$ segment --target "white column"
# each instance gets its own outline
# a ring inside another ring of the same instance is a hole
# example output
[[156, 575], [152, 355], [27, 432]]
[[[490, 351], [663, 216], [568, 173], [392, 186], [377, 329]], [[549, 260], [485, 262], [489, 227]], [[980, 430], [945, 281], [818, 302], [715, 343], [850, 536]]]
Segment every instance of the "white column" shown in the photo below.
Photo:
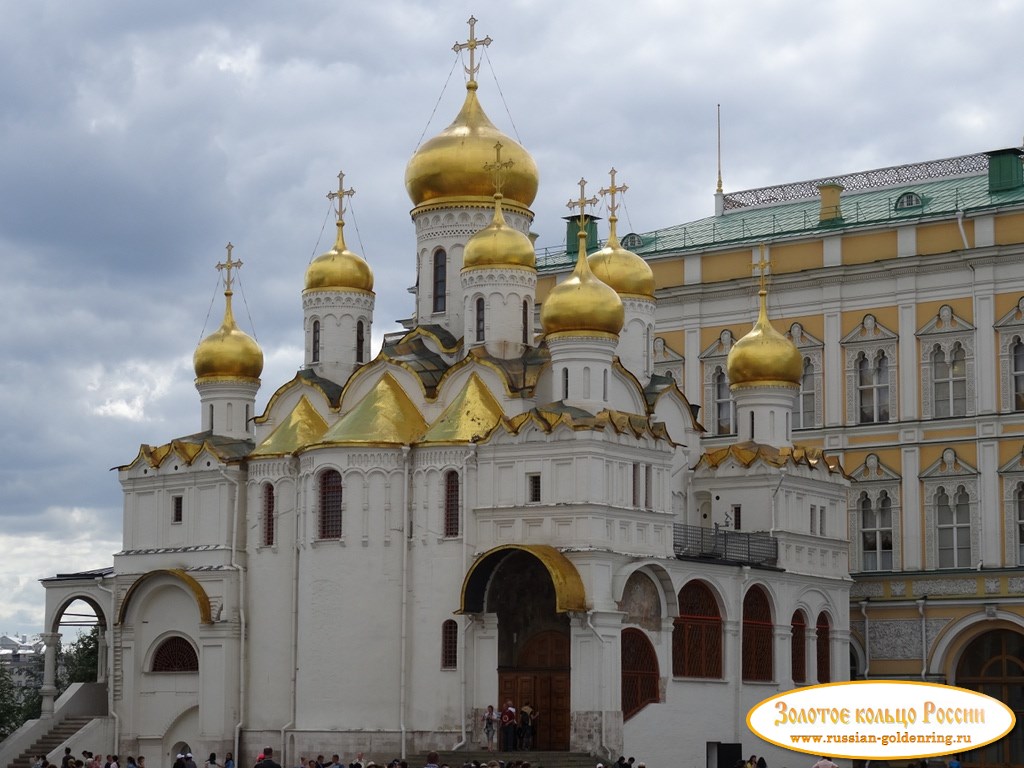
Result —
[[46, 718], [53, 717], [56, 692], [55, 680], [56, 676], [56, 653], [61, 637], [60, 633], [42, 633], [41, 638], [45, 644], [43, 684], [40, 691], [42, 700], [41, 709], [41, 717]]
[[824, 314], [823, 369], [824, 423], [826, 427], [842, 425], [844, 419], [843, 394], [845, 375], [845, 368], [842, 349], [840, 343], [841, 335], [841, 321], [838, 309], [829, 309]]
[[997, 413], [998, 409], [996, 386], [997, 376], [993, 374], [999, 370], [999, 363], [994, 329], [995, 315], [992, 275], [992, 266], [977, 268], [975, 273], [974, 324], [976, 328], [975, 339], [975, 360], [974, 373], [976, 388], [976, 413], [981, 414]]
[[920, 483], [918, 477], [920, 470], [920, 461], [919, 450], [917, 446], [902, 448], [901, 473], [902, 471], [901, 504], [902, 536], [903, 549], [902, 554], [902, 570], [917, 570], [923, 568], [921, 548], [923, 533], [921, 526], [921, 504]]
[[1000, 532], [1002, 528], [1003, 506], [999, 491], [998, 464], [999, 466], [998, 445], [995, 440], [986, 440], [978, 442], [979, 492], [978, 504], [980, 511], [980, 531], [971, 534], [980, 536], [978, 551], [980, 559], [986, 567], [996, 567], [1002, 564], [1002, 553], [1000, 545]]
[[918, 373], [919, 368], [917, 339], [915, 335], [917, 322], [916, 317], [917, 308], [915, 303], [901, 303], [898, 308], [899, 319], [898, 369], [897, 373], [898, 379], [899, 404], [897, 413], [900, 420], [910, 420], [917, 419], [919, 414], [918, 403], [919, 378]]

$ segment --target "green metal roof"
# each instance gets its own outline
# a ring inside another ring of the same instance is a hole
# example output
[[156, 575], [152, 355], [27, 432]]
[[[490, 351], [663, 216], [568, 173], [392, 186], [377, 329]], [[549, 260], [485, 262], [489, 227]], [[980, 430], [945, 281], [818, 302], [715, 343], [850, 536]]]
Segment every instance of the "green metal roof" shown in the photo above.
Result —
[[[917, 180], [908, 183], [858, 191], [845, 191], [841, 198], [842, 220], [823, 223], [819, 221], [821, 201], [817, 196], [791, 201], [733, 208], [721, 216], [712, 216], [687, 223], [639, 234], [643, 244], [631, 243], [628, 249], [646, 258], [664, 254], [700, 250], [782, 237], [821, 235], [860, 226], [953, 216], [958, 210], [968, 213], [995, 207], [1024, 204], [1024, 186], [1008, 191], [990, 192], [988, 174], [983, 173], [939, 179]], [[567, 253], [563, 247], [539, 252], [537, 260], [538, 271], [542, 273], [571, 269], [576, 257]], [[896, 210], [896, 200], [907, 191], [920, 195], [922, 205]]]

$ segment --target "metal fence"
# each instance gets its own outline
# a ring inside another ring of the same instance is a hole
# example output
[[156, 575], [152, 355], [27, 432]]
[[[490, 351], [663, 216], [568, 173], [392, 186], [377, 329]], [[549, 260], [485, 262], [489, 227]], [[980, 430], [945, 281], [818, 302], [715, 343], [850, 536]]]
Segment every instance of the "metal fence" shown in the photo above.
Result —
[[675, 524], [673, 534], [675, 555], [690, 557], [702, 557], [753, 564], [776, 564], [778, 556], [778, 541], [767, 532], [746, 532], [727, 530], [717, 527], [711, 528], [681, 524]]

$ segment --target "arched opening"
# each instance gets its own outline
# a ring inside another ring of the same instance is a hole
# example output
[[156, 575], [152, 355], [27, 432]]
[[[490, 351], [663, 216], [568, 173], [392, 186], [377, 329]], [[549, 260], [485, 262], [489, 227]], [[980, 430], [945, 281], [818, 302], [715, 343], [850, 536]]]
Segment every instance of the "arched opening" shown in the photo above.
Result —
[[816, 628], [817, 683], [826, 683], [831, 682], [831, 642], [830, 621], [828, 616], [824, 611], [817, 616]]
[[743, 607], [742, 646], [742, 675], [744, 680], [759, 681], [769, 681], [773, 679], [773, 627], [770, 602], [764, 588], [759, 585], [753, 585], [744, 596]]
[[660, 676], [656, 653], [650, 641], [641, 629], [627, 628], [622, 631], [621, 640], [621, 707], [624, 721], [630, 719], [648, 704], [659, 702], [659, 686]]
[[691, 581], [681, 589], [678, 596], [679, 614], [674, 621], [672, 642], [673, 662], [673, 677], [722, 678], [722, 620], [717, 601], [707, 585], [699, 581]]
[[190, 642], [183, 637], [175, 635], [167, 638], [154, 651], [151, 663], [151, 671], [156, 673], [163, 672], [190, 672], [199, 673], [199, 661], [197, 652]]
[[791, 621], [791, 665], [793, 682], [802, 684], [806, 682], [806, 629], [807, 621], [804, 612], [798, 609], [793, 614]]
[[554, 548], [509, 546], [497, 549], [481, 558], [467, 576], [463, 589], [463, 611], [482, 610], [497, 616], [497, 656], [499, 707], [510, 701], [518, 709], [528, 704], [544, 714], [535, 723], [534, 748], [540, 750], [565, 750], [569, 748], [570, 726], [570, 632], [568, 612], [585, 605], [582, 582], [571, 563]]
[[1010, 629], [997, 629], [982, 634], [969, 643], [962, 653], [956, 672], [955, 685], [992, 696], [1010, 707], [1016, 718], [1015, 726], [1003, 739], [963, 754], [962, 765], [966, 768], [986, 766], [1019, 766], [1024, 764], [1024, 726], [1022, 722], [1024, 711], [1024, 634]]

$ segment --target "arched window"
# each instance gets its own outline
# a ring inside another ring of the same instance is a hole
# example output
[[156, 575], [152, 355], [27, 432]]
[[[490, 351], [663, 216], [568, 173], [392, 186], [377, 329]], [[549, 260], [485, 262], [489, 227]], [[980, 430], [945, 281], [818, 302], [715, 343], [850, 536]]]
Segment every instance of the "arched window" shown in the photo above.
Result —
[[893, 208], [896, 210], [901, 210], [920, 207], [922, 206], [922, 198], [917, 193], [911, 192], [905, 192], [898, 197]]
[[363, 363], [365, 360], [364, 352], [365, 342], [365, 333], [364, 322], [361, 320], [357, 322], [356, 329], [356, 363]]
[[522, 343], [525, 345], [529, 343], [529, 316], [528, 312], [529, 310], [528, 302], [524, 300], [522, 303]]
[[940, 568], [965, 568], [971, 565], [970, 499], [963, 485], [957, 487], [952, 500], [943, 485], [938, 487], [935, 498], [936, 510], [936, 522], [938, 537], [938, 564]]
[[867, 423], [888, 422], [889, 416], [888, 358], [881, 350], [872, 361], [862, 352], [857, 359], [857, 383], [859, 403], [859, 423]]
[[450, 470], [444, 474], [444, 537], [457, 537], [460, 533], [460, 480], [458, 472], [454, 470]]
[[891, 500], [886, 491], [882, 491], [876, 504], [872, 504], [867, 492], [861, 494], [859, 502], [862, 550], [862, 563], [864, 571], [893, 570], [893, 540]]
[[275, 494], [273, 485], [270, 483], [263, 484], [263, 509], [262, 520], [263, 546], [273, 546], [275, 534]]
[[621, 707], [623, 720], [628, 720], [649, 703], [659, 702], [659, 670], [656, 653], [650, 641], [642, 630], [634, 628], [626, 628], [621, 633]]
[[1024, 483], [1018, 483], [1015, 493], [1015, 499], [1016, 515], [1018, 535], [1018, 565], [1024, 565]]
[[433, 313], [445, 312], [446, 307], [447, 271], [446, 254], [444, 250], [439, 250], [434, 253], [433, 260]]
[[1024, 410], [1024, 343], [1018, 338], [1012, 348], [1011, 358], [1013, 387], [1013, 404], [1014, 410], [1019, 411]]
[[482, 342], [485, 340], [485, 302], [483, 298], [477, 298], [475, 304], [475, 322], [476, 342]]
[[763, 587], [754, 584], [746, 593], [743, 603], [742, 634], [742, 680], [761, 681], [769, 681], [773, 679], [773, 636], [774, 630], [769, 599]]
[[152, 663], [152, 672], [199, 672], [199, 664], [196, 650], [186, 639], [180, 636], [172, 636], [163, 641], [154, 653]]
[[562, 399], [568, 399], [569, 395], [569, 371], [567, 367], [562, 370]]
[[953, 684], [971, 690], [982, 692], [1005, 703], [1013, 710], [1017, 723], [1013, 730], [1001, 739], [964, 756], [962, 760], [965, 765], [1019, 765], [1024, 763], [1024, 745], [1020, 738], [1024, 706], [1020, 693], [1024, 686], [1024, 637], [1018, 629], [995, 629], [984, 633], [973, 639], [962, 652]]
[[822, 612], [817, 616], [816, 627], [816, 649], [817, 683], [826, 683], [831, 682], [831, 653], [830, 622], [826, 613]]
[[810, 357], [804, 358], [803, 373], [801, 380], [798, 402], [798, 411], [796, 415], [796, 428], [800, 429], [813, 428], [815, 424], [815, 373], [813, 364]]
[[796, 610], [793, 614], [791, 621], [791, 660], [792, 678], [794, 683], [806, 683], [806, 618], [802, 610]]
[[957, 342], [950, 351], [949, 360], [939, 346], [935, 346], [932, 356], [934, 402], [934, 413], [935, 417], [961, 416], [966, 414], [966, 355], [962, 346]]
[[342, 508], [343, 492], [342, 479], [339, 472], [335, 470], [327, 470], [321, 474], [319, 484], [319, 539], [339, 539], [342, 535]]
[[458, 626], [455, 620], [448, 619], [442, 623], [441, 634], [441, 668], [450, 670], [457, 669], [458, 665]]
[[311, 361], [314, 363], [319, 362], [320, 358], [321, 328], [320, 320], [314, 320], [312, 325], [311, 354]]
[[708, 586], [699, 581], [691, 581], [681, 589], [678, 596], [679, 614], [674, 621], [672, 641], [673, 675], [679, 677], [722, 678], [722, 622], [717, 601]]
[[725, 372], [719, 366], [716, 370], [713, 378], [714, 390], [714, 408], [716, 420], [716, 434], [722, 435], [735, 433], [734, 418], [734, 406]]

